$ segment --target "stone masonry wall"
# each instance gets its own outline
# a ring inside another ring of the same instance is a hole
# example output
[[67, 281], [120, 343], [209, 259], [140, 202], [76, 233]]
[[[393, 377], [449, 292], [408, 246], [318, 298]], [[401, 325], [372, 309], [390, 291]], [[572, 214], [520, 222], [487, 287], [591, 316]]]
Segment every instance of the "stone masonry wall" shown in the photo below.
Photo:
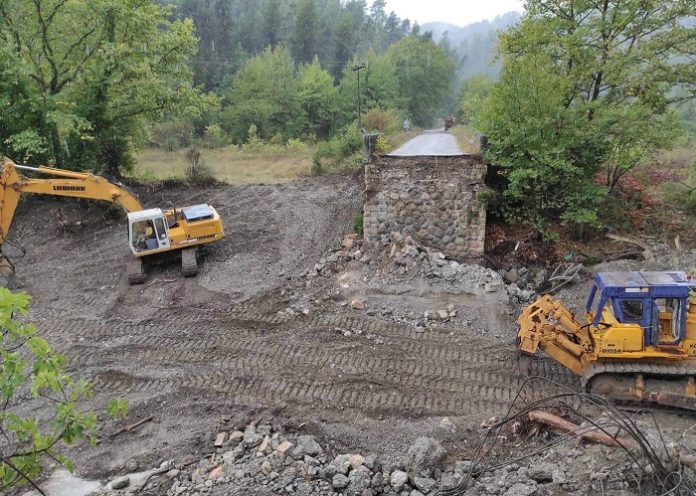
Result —
[[478, 197], [485, 188], [484, 181], [486, 167], [480, 158], [471, 156], [439, 157], [376, 157], [365, 169], [366, 199], [364, 206], [364, 238], [368, 245], [388, 244], [395, 232], [405, 236], [411, 236], [418, 245], [439, 250], [449, 258], [457, 260], [481, 256], [484, 252], [486, 212], [484, 203]]

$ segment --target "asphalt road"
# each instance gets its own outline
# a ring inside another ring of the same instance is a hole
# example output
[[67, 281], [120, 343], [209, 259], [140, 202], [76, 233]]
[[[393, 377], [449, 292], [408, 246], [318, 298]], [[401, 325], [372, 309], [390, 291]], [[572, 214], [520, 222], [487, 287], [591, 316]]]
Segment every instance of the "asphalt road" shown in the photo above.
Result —
[[452, 156], [463, 155], [464, 153], [458, 145], [455, 138], [449, 133], [441, 129], [437, 130], [429, 130], [411, 140], [390, 154], [390, 156], [398, 156], [402, 157], [413, 156]]

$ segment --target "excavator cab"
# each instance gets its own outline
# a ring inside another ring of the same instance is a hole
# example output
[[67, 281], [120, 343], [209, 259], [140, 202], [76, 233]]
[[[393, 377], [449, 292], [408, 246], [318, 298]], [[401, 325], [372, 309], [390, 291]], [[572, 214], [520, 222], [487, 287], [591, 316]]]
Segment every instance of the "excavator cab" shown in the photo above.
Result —
[[170, 240], [167, 223], [164, 214], [161, 209], [157, 208], [128, 213], [129, 229], [129, 244], [132, 251], [136, 256], [142, 256], [161, 251], [165, 251], [169, 249], [170, 245]]

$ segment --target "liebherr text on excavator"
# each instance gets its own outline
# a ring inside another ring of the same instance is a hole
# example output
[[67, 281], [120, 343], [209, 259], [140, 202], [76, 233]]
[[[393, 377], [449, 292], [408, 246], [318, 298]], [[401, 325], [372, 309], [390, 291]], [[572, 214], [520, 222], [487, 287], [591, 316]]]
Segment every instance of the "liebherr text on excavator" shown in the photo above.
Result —
[[602, 395], [624, 402], [647, 403], [696, 411], [696, 281], [684, 272], [606, 272], [597, 274], [585, 308], [587, 323], [581, 324], [563, 304], [547, 295], [525, 308], [518, 320], [519, 349], [523, 355], [534, 355], [539, 348], [580, 377], [585, 391]]
[[[182, 272], [187, 277], [197, 275], [198, 247], [222, 239], [224, 232], [220, 216], [212, 206], [205, 204], [164, 210], [157, 208], [145, 209], [135, 196], [121, 185], [94, 174], [64, 170], [45, 166], [31, 167], [18, 165], [9, 160], [5, 160], [0, 175], [0, 246], [5, 243], [21, 193], [30, 193], [108, 201], [120, 205], [128, 214], [128, 244], [135, 258], [127, 267], [128, 282], [135, 285], [145, 281], [143, 258], [176, 250], [181, 252]], [[0, 274], [6, 277], [14, 276], [14, 268], [6, 256], [0, 256]], [[29, 178], [19, 174], [19, 170], [52, 177], [48, 178]]]

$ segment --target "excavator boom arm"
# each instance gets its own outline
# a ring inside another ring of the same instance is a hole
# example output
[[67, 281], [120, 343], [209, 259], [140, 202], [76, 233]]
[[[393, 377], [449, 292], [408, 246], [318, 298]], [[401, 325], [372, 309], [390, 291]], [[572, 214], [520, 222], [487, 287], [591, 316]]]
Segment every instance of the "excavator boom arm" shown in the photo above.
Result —
[[[7, 160], [0, 172], [0, 245], [5, 242], [21, 193], [30, 193], [82, 198], [107, 201], [118, 204], [127, 212], [141, 211], [143, 207], [136, 197], [121, 186], [99, 176], [87, 173], [69, 171], [42, 166], [37, 168], [21, 166]], [[27, 178], [19, 174], [18, 170], [26, 170], [53, 177], [49, 178]]]

